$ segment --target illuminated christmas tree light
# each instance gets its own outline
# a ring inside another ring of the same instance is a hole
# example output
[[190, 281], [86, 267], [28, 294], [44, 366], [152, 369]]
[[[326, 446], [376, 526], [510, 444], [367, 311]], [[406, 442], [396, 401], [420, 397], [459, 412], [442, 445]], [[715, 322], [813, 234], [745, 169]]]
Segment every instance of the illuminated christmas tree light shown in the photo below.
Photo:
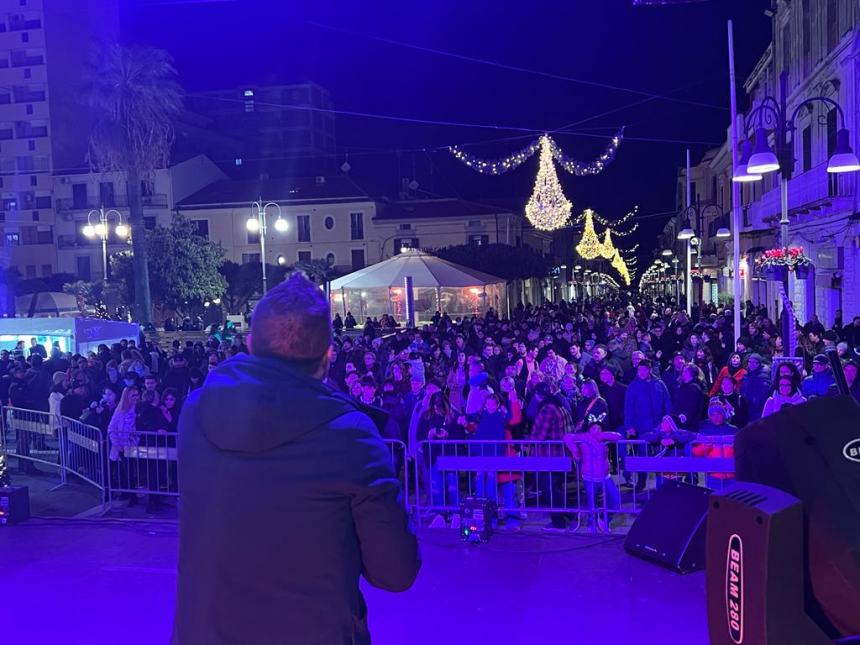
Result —
[[538, 230], [551, 231], [560, 228], [568, 222], [572, 206], [571, 202], [564, 195], [553, 164], [552, 146], [549, 137], [543, 136], [540, 140], [540, 148], [539, 167], [534, 190], [525, 208], [526, 217]]
[[582, 237], [580, 241], [575, 248], [576, 252], [585, 260], [593, 260], [600, 256], [602, 249], [602, 245], [594, 229], [593, 217], [594, 213], [591, 209], [586, 209], [583, 214], [584, 218], [584, 229]]

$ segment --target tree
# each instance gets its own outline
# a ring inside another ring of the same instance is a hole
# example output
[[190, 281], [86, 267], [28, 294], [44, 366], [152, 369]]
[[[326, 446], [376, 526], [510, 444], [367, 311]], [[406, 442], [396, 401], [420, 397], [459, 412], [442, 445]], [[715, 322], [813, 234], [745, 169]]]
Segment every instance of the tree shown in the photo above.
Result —
[[142, 182], [150, 182], [154, 171], [166, 167], [174, 138], [173, 121], [182, 111], [183, 92], [176, 80], [176, 74], [170, 55], [158, 49], [109, 43], [95, 49], [88, 63], [86, 93], [97, 117], [89, 141], [91, 163], [101, 172], [119, 172], [125, 175], [128, 187], [129, 215], [132, 236], [135, 315], [141, 323], [151, 322], [152, 311], [146, 237], [143, 215]]
[[[168, 309], [183, 312], [188, 305], [200, 304], [205, 301], [223, 297], [227, 287], [227, 282], [219, 270], [224, 254], [223, 248], [196, 233], [194, 224], [177, 214], [169, 227], [159, 227], [146, 232], [145, 247], [149, 258], [149, 273], [152, 296], [159, 310], [159, 319], [163, 319]], [[126, 252], [112, 257], [112, 266], [116, 277], [125, 283], [129, 296], [137, 293], [135, 282], [136, 275], [132, 257]]]
[[328, 282], [340, 276], [342, 273], [334, 269], [326, 260], [319, 259], [297, 262], [293, 268], [296, 271], [302, 272], [311, 280], [320, 285], [324, 285]]
[[124, 308], [129, 305], [128, 296], [124, 287], [116, 282], [98, 281], [86, 281], [76, 280], [63, 285], [63, 291], [76, 297], [79, 310], [83, 313], [89, 313], [98, 318], [110, 319], [112, 314], [116, 315], [120, 308]]
[[[262, 294], [262, 265], [257, 262], [241, 264], [226, 260], [219, 269], [220, 273], [226, 279], [227, 287], [222, 301], [228, 313], [235, 315], [244, 313], [246, 307], [252, 298]], [[267, 276], [270, 287], [282, 282], [289, 267], [267, 264], [266, 268]]]
[[466, 245], [452, 246], [430, 251], [445, 260], [499, 277], [508, 281], [517, 279], [542, 278], [549, 276], [555, 265], [554, 257], [546, 256], [528, 246], [515, 247], [504, 244], [491, 244], [482, 246]]

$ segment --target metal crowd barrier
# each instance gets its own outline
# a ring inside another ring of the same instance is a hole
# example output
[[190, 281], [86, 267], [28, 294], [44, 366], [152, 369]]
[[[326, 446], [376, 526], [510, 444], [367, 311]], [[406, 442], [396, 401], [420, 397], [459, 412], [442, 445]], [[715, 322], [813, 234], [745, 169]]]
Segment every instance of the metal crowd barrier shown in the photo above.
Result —
[[15, 457], [19, 463], [43, 464], [57, 469], [60, 481], [58, 487], [67, 484], [71, 475], [92, 485], [101, 491], [103, 505], [106, 498], [107, 482], [105, 477], [106, 467], [106, 446], [104, 437], [100, 429], [69, 418], [40, 411], [4, 406], [2, 410], [2, 448], [5, 455]]
[[411, 510], [411, 506], [410, 489], [407, 464], [407, 451], [405, 443], [399, 440], [393, 439], [384, 439], [385, 444], [390, 454], [394, 471], [402, 487], [404, 504]]
[[110, 497], [117, 493], [127, 495], [144, 494], [171, 497], [178, 497], [176, 434], [165, 432], [135, 432], [123, 437], [124, 446], [118, 446], [113, 438], [108, 437], [111, 444], [111, 458], [107, 460]]
[[605, 457], [598, 458], [599, 468], [582, 468], [582, 461], [588, 458], [586, 451], [595, 448], [580, 435], [573, 435], [573, 442], [579, 449], [579, 460], [575, 459], [563, 442], [516, 441], [432, 440], [419, 441], [414, 478], [415, 509], [419, 517], [428, 513], [458, 513], [460, 501], [469, 496], [488, 497], [497, 503], [500, 517], [522, 519], [530, 513], [558, 514], [569, 520], [576, 530], [585, 522], [593, 528], [603, 521], [607, 527], [613, 518], [628, 516], [624, 523], [640, 512], [653, 493], [667, 479], [678, 478], [688, 482], [718, 489], [731, 482], [734, 470], [731, 452], [732, 437], [715, 437], [703, 438], [675, 448], [639, 440], [608, 441], [604, 443]]

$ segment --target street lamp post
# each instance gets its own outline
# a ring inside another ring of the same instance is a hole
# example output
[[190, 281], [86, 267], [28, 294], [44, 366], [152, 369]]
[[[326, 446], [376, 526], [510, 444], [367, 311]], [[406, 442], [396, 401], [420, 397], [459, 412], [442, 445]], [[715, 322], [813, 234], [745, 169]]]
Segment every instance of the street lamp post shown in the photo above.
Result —
[[87, 224], [83, 227], [82, 231], [85, 236], [89, 238], [94, 238], [98, 237], [101, 241], [102, 250], [103, 276], [104, 280], [108, 280], [108, 263], [107, 242], [110, 231], [110, 220], [115, 218], [116, 222], [114, 229], [116, 235], [121, 238], [127, 238], [129, 232], [129, 228], [123, 221], [121, 213], [114, 209], [105, 210], [104, 205], [97, 210], [90, 210], [87, 216]]
[[[687, 309], [691, 314], [692, 308], [692, 297], [691, 260], [693, 242], [697, 239], [696, 262], [696, 268], [701, 269], [702, 242], [705, 216], [710, 212], [715, 212], [721, 219], [722, 224], [723, 213], [719, 206], [713, 203], [702, 206], [697, 198], [694, 204], [687, 207], [684, 212], [682, 228], [677, 235], [677, 239], [685, 242], [687, 249], [687, 262], [686, 266], [687, 274]], [[725, 229], [721, 226], [718, 236], [723, 237], [722, 233]], [[695, 223], [695, 230], [692, 228]]]
[[[744, 118], [744, 133], [755, 128], [755, 149], [750, 152], [749, 140], [743, 142], [743, 153], [733, 178], [734, 182], [747, 181], [750, 176], [760, 179], [761, 175], [779, 170], [781, 178], [781, 198], [780, 241], [787, 254], [789, 242], [788, 185], [793, 173], [795, 163], [793, 150], [794, 134], [797, 130], [796, 119], [801, 110], [819, 103], [836, 110], [840, 127], [836, 132], [835, 150], [828, 162], [827, 173], [846, 173], [860, 170], [860, 161], [851, 149], [849, 132], [846, 128], [844, 111], [836, 101], [828, 97], [816, 96], [805, 99], [789, 114], [787, 104], [787, 72], [780, 74], [779, 99], [768, 95]], [[789, 286], [787, 276], [783, 281], [785, 296], [783, 304], [783, 344], [789, 356], [794, 356], [795, 342], [792, 322], [789, 318]], [[768, 141], [768, 125], [772, 125], [776, 151], [771, 150]]]
[[281, 233], [286, 232], [288, 225], [287, 221], [283, 218], [280, 206], [274, 202], [263, 203], [261, 199], [252, 204], [251, 209], [251, 214], [246, 223], [246, 227], [249, 232], [258, 232], [259, 236], [262, 276], [262, 292], [264, 296], [267, 291], [266, 258], [265, 242], [267, 231], [267, 212], [270, 207], [274, 207], [278, 213], [274, 224], [275, 230]]

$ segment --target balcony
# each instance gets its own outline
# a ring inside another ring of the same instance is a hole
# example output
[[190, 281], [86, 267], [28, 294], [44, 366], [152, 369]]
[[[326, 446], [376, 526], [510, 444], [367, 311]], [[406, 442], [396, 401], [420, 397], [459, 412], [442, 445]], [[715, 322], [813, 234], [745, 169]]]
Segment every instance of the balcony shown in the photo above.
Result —
[[10, 16], [8, 28], [10, 32], [28, 30], [37, 29], [41, 29], [41, 20], [37, 18], [26, 19], [20, 16], [16, 17]]
[[[14, 103], [28, 103], [46, 101], [46, 94], [45, 90], [22, 90], [14, 87], [13, 92]], [[3, 103], [2, 97], [0, 97], [0, 103]]]
[[[127, 195], [116, 195], [111, 199], [103, 199], [99, 197], [89, 197], [85, 200], [70, 198], [56, 199], [56, 209], [60, 212], [97, 210], [103, 206], [106, 208], [128, 208], [129, 204]], [[144, 207], [153, 208], [166, 208], [168, 205], [168, 199], [166, 194], [154, 194], [141, 197]]]
[[13, 51], [11, 57], [11, 67], [15, 68], [36, 66], [44, 64], [44, 56], [41, 54], [26, 54]]
[[14, 135], [14, 130], [11, 128], [0, 128], [0, 140], [9, 140], [13, 139]]
[[[790, 180], [788, 192], [788, 207], [790, 216], [806, 215], [824, 211], [832, 211], [850, 208], [855, 193], [857, 180], [856, 173], [834, 174], [825, 172], [828, 164], [824, 162], [805, 172], [796, 175]], [[770, 228], [779, 221], [781, 214], [780, 185], [766, 193], [758, 200], [750, 204], [749, 209], [750, 224], [754, 228]]]
[[46, 125], [38, 126], [32, 126], [28, 124], [17, 124], [15, 128], [15, 137], [19, 139], [39, 138], [48, 136], [48, 129]]

